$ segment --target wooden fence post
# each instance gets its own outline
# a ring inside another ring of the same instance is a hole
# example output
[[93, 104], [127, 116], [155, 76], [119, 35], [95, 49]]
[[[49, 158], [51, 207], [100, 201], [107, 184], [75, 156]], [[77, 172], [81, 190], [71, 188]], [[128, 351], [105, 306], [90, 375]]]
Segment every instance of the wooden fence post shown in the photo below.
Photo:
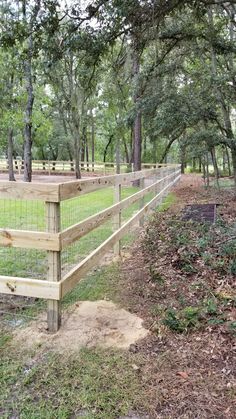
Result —
[[[114, 204], [120, 202], [121, 200], [121, 184], [119, 183], [117, 183], [114, 188]], [[113, 223], [114, 228], [113, 226], [114, 231], [118, 230], [121, 226], [121, 212], [120, 210], [118, 214], [114, 216]], [[121, 251], [120, 247], [120, 241], [117, 241], [117, 242], [114, 247], [114, 254], [118, 256], [120, 256]]]
[[[144, 189], [145, 185], [145, 178], [141, 178], [140, 181], [140, 189]], [[140, 200], [140, 204], [139, 208], [142, 209], [144, 207], [145, 199], [143, 196]], [[139, 226], [142, 227], [144, 223], [144, 217], [141, 217], [139, 221]]]
[[[60, 203], [46, 202], [47, 231], [51, 233], [58, 233], [60, 230]], [[61, 322], [61, 312], [60, 301], [52, 300], [48, 300], [47, 316], [48, 328], [49, 332], [57, 332], [60, 326]], [[57, 251], [48, 251], [48, 273], [47, 277], [48, 281], [52, 281], [59, 282], [61, 279], [61, 252]]]
[[[159, 179], [160, 181], [160, 173], [157, 167], [157, 164], [156, 167], [155, 181], [156, 183]], [[158, 185], [160, 184], [156, 185], [155, 190], [155, 195], [157, 195], [160, 190], [160, 185]], [[156, 208], [157, 208], [159, 204], [158, 205], [158, 201], [156, 204]]]

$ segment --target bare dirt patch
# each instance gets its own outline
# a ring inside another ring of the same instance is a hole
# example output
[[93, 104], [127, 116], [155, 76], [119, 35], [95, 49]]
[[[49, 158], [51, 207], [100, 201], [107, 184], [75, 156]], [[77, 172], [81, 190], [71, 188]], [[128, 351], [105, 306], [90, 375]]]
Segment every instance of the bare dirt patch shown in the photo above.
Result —
[[146, 337], [149, 332], [142, 325], [142, 319], [121, 308], [109, 301], [100, 300], [95, 302], [87, 301], [77, 303], [66, 313], [64, 313], [62, 325], [59, 331], [53, 335], [46, 332], [46, 322], [42, 320], [36, 322], [32, 322], [27, 328], [19, 329], [15, 332], [15, 340], [28, 347], [41, 346], [48, 349], [53, 348], [58, 351], [76, 351], [84, 346], [89, 348], [97, 346], [106, 348], [111, 347], [123, 349], [129, 348], [131, 344], [135, 344], [138, 340]]

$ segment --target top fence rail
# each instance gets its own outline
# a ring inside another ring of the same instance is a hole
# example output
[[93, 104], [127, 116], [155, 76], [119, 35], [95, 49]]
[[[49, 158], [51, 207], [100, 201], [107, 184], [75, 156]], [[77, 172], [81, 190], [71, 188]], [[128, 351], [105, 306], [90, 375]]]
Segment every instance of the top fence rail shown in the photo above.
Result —
[[[46, 202], [59, 202], [103, 188], [114, 186], [118, 183], [122, 185], [126, 184], [127, 182], [131, 182], [157, 174], [159, 169], [161, 171], [163, 167], [158, 168], [142, 170], [140, 171], [123, 174], [110, 175], [77, 180], [57, 183], [28, 183], [22, 182], [0, 181], [0, 199], [13, 199], [38, 200]], [[178, 169], [180, 165], [165, 165], [164, 167], [169, 167]]]

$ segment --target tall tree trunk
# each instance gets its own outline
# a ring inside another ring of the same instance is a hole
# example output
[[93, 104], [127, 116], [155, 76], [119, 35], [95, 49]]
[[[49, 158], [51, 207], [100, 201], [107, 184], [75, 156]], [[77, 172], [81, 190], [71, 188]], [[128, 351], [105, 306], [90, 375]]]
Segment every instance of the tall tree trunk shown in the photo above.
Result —
[[220, 187], [219, 183], [219, 179], [220, 175], [218, 166], [215, 152], [215, 148], [213, 147], [210, 151], [213, 165], [214, 169], [214, 173], [217, 187], [219, 188]]
[[71, 170], [72, 171], [74, 171], [74, 165], [73, 158], [69, 142], [67, 140], [66, 144], [68, 155], [70, 160]]
[[134, 167], [134, 171], [138, 171], [141, 170], [141, 163], [142, 141], [142, 116], [140, 108], [139, 110], [140, 102], [140, 95], [138, 83], [138, 80], [140, 72], [140, 56], [138, 36], [133, 36], [133, 49], [132, 60], [133, 68], [132, 70], [133, 74], [133, 78], [135, 86], [135, 91], [133, 99], [134, 104], [136, 113], [134, 122], [133, 131], [133, 151]]
[[7, 152], [8, 160], [8, 165], [9, 181], [16, 181], [14, 174], [13, 159], [13, 129], [11, 128], [9, 128], [8, 135], [8, 148]]
[[79, 135], [77, 131], [77, 136], [75, 132], [74, 137], [74, 147], [75, 165], [75, 175], [76, 179], [80, 179], [81, 178], [80, 163], [80, 158], [79, 141]]
[[236, 143], [234, 147], [231, 147], [231, 151], [232, 163], [233, 166], [234, 180], [236, 186]]
[[86, 154], [86, 158], [87, 168], [87, 172], [89, 172], [89, 150], [88, 143], [88, 139], [86, 139], [86, 150], [85, 148]]
[[95, 128], [94, 117], [91, 108], [91, 150], [92, 166], [92, 170], [94, 173], [94, 169], [95, 153]]
[[228, 171], [229, 176], [231, 176], [232, 172], [231, 173], [231, 168], [230, 157], [228, 147], [226, 146], [225, 148], [227, 161]]
[[81, 162], [81, 166], [82, 170], [84, 168], [85, 154], [85, 139], [84, 136], [81, 142], [81, 157], [80, 155]]
[[[226, 134], [227, 139], [227, 143], [231, 150], [232, 159], [235, 185], [236, 185], [236, 161], [234, 161], [236, 158], [235, 154], [236, 150], [236, 140], [234, 136], [230, 115], [230, 110], [226, 103], [224, 95], [220, 87], [218, 87], [218, 84], [214, 84], [214, 88], [217, 99], [218, 98], [221, 108], [224, 122], [224, 126]], [[218, 76], [216, 55], [213, 43], [211, 46], [211, 60], [212, 74], [215, 78]], [[214, 29], [214, 24], [212, 6], [209, 6], [208, 12], [209, 24], [212, 30]]]
[[209, 176], [209, 156], [207, 151], [206, 156], [206, 184], [208, 188], [209, 186], [210, 181]]
[[25, 81], [27, 96], [27, 103], [26, 105], [24, 123], [25, 123], [24, 130], [24, 182], [31, 182], [32, 178], [32, 116], [34, 99], [33, 82], [32, 69], [33, 47], [33, 26], [39, 12], [41, 4], [41, 0], [37, 0], [34, 2], [34, 6], [30, 20], [30, 22], [28, 25], [27, 23], [26, 0], [23, 0], [22, 5], [22, 9], [23, 19], [28, 28], [29, 35], [28, 39], [27, 52], [26, 51], [27, 56], [24, 62], [24, 71]]
[[124, 149], [125, 153], [125, 159], [127, 164], [131, 163], [130, 162], [130, 158], [128, 149], [127, 144], [125, 138], [123, 138]]
[[106, 162], [106, 158], [108, 149], [111, 144], [114, 137], [113, 133], [111, 136], [110, 134], [109, 140], [104, 150], [103, 160], [104, 164]]
[[205, 157], [203, 157], [202, 162], [203, 176], [205, 187], [206, 185], [206, 170]]
[[180, 144], [180, 152], [181, 168], [181, 173], [183, 174], [185, 173], [186, 161], [186, 146]]
[[199, 167], [198, 165], [199, 169], [199, 173], [201, 173], [202, 169], [202, 160], [200, 156], [199, 159]]
[[134, 140], [133, 144], [134, 148], [134, 155], [133, 153], [134, 159], [134, 171], [138, 171], [141, 170], [141, 137], [142, 139], [141, 128], [142, 122], [141, 113], [139, 110], [138, 112], [135, 119], [134, 126]]
[[225, 148], [223, 145], [222, 150], [222, 169], [225, 176], [226, 168], [226, 155]]
[[25, 76], [27, 96], [27, 102], [25, 112], [25, 116], [24, 120], [25, 124], [24, 131], [24, 182], [31, 182], [32, 178], [32, 115], [34, 99], [33, 89], [32, 72], [32, 54], [33, 44], [32, 35], [30, 35], [28, 43], [28, 57], [25, 61]]
[[117, 139], [116, 144], [116, 174], [120, 174], [120, 139]]
[[157, 143], [156, 138], [153, 138], [153, 162], [156, 163], [157, 163]]

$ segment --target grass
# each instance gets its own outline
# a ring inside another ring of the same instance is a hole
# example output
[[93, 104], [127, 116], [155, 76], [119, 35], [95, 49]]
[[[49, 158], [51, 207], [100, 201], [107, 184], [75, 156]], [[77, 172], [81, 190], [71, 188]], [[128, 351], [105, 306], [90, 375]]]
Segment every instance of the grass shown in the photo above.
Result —
[[111, 264], [105, 267], [98, 268], [96, 271], [89, 274], [68, 294], [64, 297], [63, 302], [63, 307], [67, 308], [66, 307], [78, 301], [83, 301], [87, 300], [92, 301], [96, 301], [102, 299], [109, 299], [115, 301], [117, 300], [118, 291], [119, 283], [119, 264], [115, 263], [111, 263]]
[[[139, 362], [137, 355], [117, 350], [91, 349], [85, 349], [68, 357], [53, 353], [47, 352], [42, 355], [39, 348], [33, 353], [22, 351], [13, 344], [11, 323], [14, 315], [5, 316], [5, 321], [8, 326], [0, 331], [0, 349], [1, 353], [0, 368], [0, 384], [1, 388], [0, 405], [0, 417], [9, 418], [14, 416], [22, 418], [51, 418], [70, 418], [76, 416], [88, 419], [114, 419], [126, 414], [136, 406], [138, 396], [143, 390], [133, 365]], [[62, 301], [62, 309], [66, 310], [70, 305], [83, 300], [95, 301], [101, 299], [109, 299], [120, 303], [119, 290], [120, 278], [119, 263], [113, 263], [108, 266], [100, 267], [86, 276]], [[19, 304], [16, 318], [24, 322], [35, 316], [46, 307], [46, 302], [40, 300], [34, 304], [26, 305], [21, 312]], [[112, 202], [112, 194], [106, 196], [106, 200], [95, 204], [106, 207]], [[174, 195], [168, 197], [161, 209], [165, 209], [174, 199]], [[133, 211], [139, 207], [138, 203], [126, 213], [125, 217], [130, 217]], [[127, 236], [123, 243], [127, 245], [131, 242], [132, 237]], [[84, 207], [84, 217], [93, 209]], [[129, 191], [125, 189], [124, 194], [132, 193], [136, 190]], [[100, 210], [97, 206], [95, 211]]]
[[[0, 228], [6, 228], [36, 230], [42, 231], [46, 229], [45, 220], [45, 208], [43, 202], [18, 200], [0, 200]], [[46, 259], [47, 255], [46, 252], [28, 249], [6, 248], [0, 248], [0, 269], [1, 275], [17, 276], [22, 277], [45, 278], [47, 271]], [[95, 191], [95, 192], [65, 201], [61, 205], [61, 216], [62, 230], [112, 205], [114, 192], [112, 188]], [[62, 263], [65, 267], [65, 271], [89, 254], [93, 250], [101, 244], [112, 232], [112, 220], [88, 234], [79, 241], [62, 252]], [[137, 191], [137, 188], [131, 187], [124, 187], [122, 190], [122, 199], [126, 198]], [[132, 212], [138, 208], [137, 204], [129, 208], [124, 213], [124, 218], [127, 219], [132, 215]]]
[[132, 367], [133, 360], [131, 354], [115, 350], [91, 349], [82, 349], [80, 352], [65, 356], [57, 353], [47, 352], [42, 355], [38, 353], [33, 354], [16, 351], [9, 341], [2, 350], [0, 364], [0, 383], [1, 387], [0, 404], [0, 416], [5, 419], [18, 416], [22, 419], [41, 419], [82, 417], [88, 419], [112, 419], [127, 414], [128, 410], [133, 407], [136, 398], [140, 391], [137, 375]]
[[[235, 187], [235, 184], [233, 179], [225, 178], [220, 178], [219, 180], [219, 184], [220, 188], [231, 188]], [[210, 182], [214, 187], [217, 187], [217, 183], [214, 177]]]
[[[2, 275], [25, 277], [45, 279], [47, 274], [46, 252], [32, 249], [6, 248], [0, 248], [0, 271]], [[45, 220], [46, 220], [44, 203], [36, 201], [12, 200], [0, 200], [0, 228], [26, 229], [42, 231], [46, 229]], [[62, 202], [61, 207], [61, 218], [62, 230], [112, 205], [114, 192], [113, 188], [107, 188]], [[83, 237], [77, 242], [62, 251], [62, 259], [63, 275], [67, 272], [76, 264], [96, 248], [112, 234], [113, 229], [112, 220], [110, 220]], [[139, 208], [139, 202], [122, 211], [122, 221], [124, 222], [130, 218]], [[138, 191], [137, 187], [122, 187], [122, 200]], [[174, 195], [170, 194], [163, 205], [160, 206], [160, 210], [166, 210], [174, 201]], [[132, 240], [132, 234], [122, 238], [122, 246], [128, 246]], [[153, 193], [148, 193], [143, 202], [147, 203], [154, 197]]]
[[[42, 353], [40, 347], [30, 351], [22, 350], [14, 344], [10, 329], [5, 328], [0, 331], [0, 385], [1, 389], [0, 396], [0, 417], [5, 419], [18, 416], [22, 419], [41, 419], [82, 417], [88, 419], [114, 419], [127, 414], [129, 410], [135, 409], [136, 401], [142, 390], [138, 377], [133, 365], [139, 363], [139, 357], [131, 353], [113, 349], [83, 349], [70, 355], [55, 353], [49, 351]], [[118, 299], [118, 292], [120, 276], [118, 264], [111, 264], [87, 276], [63, 301], [63, 308], [79, 300]]]

